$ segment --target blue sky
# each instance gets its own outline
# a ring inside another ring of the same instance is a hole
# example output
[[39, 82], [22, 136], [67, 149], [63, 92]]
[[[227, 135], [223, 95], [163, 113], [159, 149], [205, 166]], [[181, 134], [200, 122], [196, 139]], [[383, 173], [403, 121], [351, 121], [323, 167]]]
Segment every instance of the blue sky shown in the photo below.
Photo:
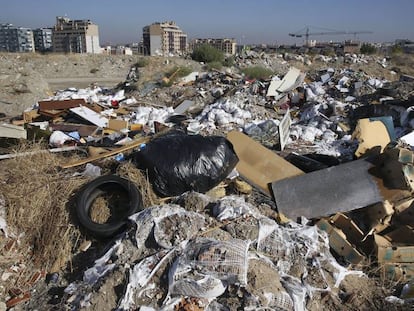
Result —
[[330, 30], [353, 32], [358, 31], [372, 31], [372, 34], [347, 35], [326, 35], [309, 37], [321, 41], [333, 40], [358, 39], [371, 42], [390, 41], [400, 38], [414, 40], [414, 0], [287, 0], [283, 1], [271, 0], [206, 0], [202, 1], [178, 0], [149, 0], [145, 1], [131, 0], [14, 0], [3, 3], [0, 13], [0, 23], [11, 23], [16, 26], [33, 28], [54, 26], [57, 16], [66, 16], [72, 19], [89, 19], [99, 26], [100, 42], [116, 44], [137, 42], [141, 39], [143, 26], [159, 21], [173, 20], [190, 38], [205, 37], [225, 37], [234, 38], [240, 43], [247, 44], [252, 43], [301, 44], [303, 39], [291, 37], [287, 34], [297, 32], [309, 26], [311, 32], [326, 32]]

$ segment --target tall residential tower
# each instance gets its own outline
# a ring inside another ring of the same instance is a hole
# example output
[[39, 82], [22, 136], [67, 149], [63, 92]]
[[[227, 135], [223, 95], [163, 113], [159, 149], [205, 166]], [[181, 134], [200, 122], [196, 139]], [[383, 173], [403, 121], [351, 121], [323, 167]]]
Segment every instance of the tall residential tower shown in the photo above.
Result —
[[157, 22], [147, 26], [143, 27], [143, 39], [144, 55], [162, 55], [166, 56], [171, 54], [176, 55], [181, 55], [187, 51], [187, 36], [172, 20], [167, 22]]
[[56, 24], [53, 29], [52, 34], [53, 50], [54, 52], [69, 53], [89, 53], [96, 54], [101, 53], [101, 48], [99, 42], [99, 37], [98, 26], [94, 24], [89, 20], [71, 20], [66, 17], [56, 17]]

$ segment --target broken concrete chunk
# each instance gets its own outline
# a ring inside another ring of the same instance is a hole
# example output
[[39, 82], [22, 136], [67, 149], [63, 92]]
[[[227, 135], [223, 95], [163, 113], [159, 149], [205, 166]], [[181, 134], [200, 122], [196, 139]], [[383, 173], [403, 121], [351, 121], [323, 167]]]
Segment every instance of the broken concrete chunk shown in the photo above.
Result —
[[194, 101], [188, 100], [184, 100], [181, 104], [174, 108], [174, 113], [178, 114], [182, 114], [186, 112], [187, 112], [188, 109], [194, 105]]

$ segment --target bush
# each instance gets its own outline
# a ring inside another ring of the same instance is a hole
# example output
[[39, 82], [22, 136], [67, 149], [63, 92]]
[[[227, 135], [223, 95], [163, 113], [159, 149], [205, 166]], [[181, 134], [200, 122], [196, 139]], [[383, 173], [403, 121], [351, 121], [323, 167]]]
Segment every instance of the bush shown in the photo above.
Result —
[[162, 80], [162, 86], [171, 86], [177, 79], [178, 78], [186, 76], [192, 72], [192, 70], [190, 67], [180, 66], [182, 67], [175, 66], [175, 67], [165, 73], [165, 77]]
[[259, 66], [254, 66], [252, 67], [248, 67], [243, 69], [242, 71], [245, 75], [246, 76], [251, 79], [266, 79], [273, 74], [272, 70]]
[[397, 45], [393, 45], [391, 48], [391, 54], [400, 54], [404, 51], [403, 50], [401, 46], [396, 44]]
[[377, 51], [376, 47], [371, 44], [367, 43], [363, 43], [361, 46], [360, 51], [360, 53], [365, 54], [375, 54]]
[[90, 73], [94, 74], [98, 72], [100, 70], [98, 68], [94, 68], [90, 70]]
[[140, 58], [135, 64], [134, 66], [138, 68], [144, 67], [148, 65], [149, 64], [149, 60], [146, 58]]
[[220, 70], [222, 67], [223, 66], [221, 62], [215, 61], [213, 62], [211, 62], [207, 64], [207, 69], [210, 70], [215, 69]]
[[229, 67], [233, 66], [235, 62], [235, 58], [234, 56], [230, 56], [226, 58], [223, 63], [224, 66]]
[[193, 60], [206, 63], [217, 62], [218, 62], [222, 63], [224, 59], [224, 53], [221, 51], [208, 44], [203, 44], [196, 48], [195, 48], [191, 56]]

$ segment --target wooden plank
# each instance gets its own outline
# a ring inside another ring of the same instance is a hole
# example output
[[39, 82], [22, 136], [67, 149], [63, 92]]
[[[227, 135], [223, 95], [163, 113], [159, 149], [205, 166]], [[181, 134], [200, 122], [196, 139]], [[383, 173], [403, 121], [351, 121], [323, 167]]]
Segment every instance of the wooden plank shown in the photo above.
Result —
[[85, 105], [86, 103], [84, 99], [71, 99], [67, 100], [58, 100], [40, 101], [38, 102], [39, 106], [39, 110], [43, 111], [44, 110], [56, 110], [67, 109], [71, 108], [78, 107], [81, 105]]
[[52, 131], [56, 131], [57, 130], [65, 132], [73, 132], [77, 131], [82, 137], [92, 135], [98, 128], [97, 126], [91, 125], [77, 124], [67, 123], [65, 124], [50, 124], [49, 127]]
[[71, 162], [61, 165], [60, 167], [64, 169], [67, 168], [79, 166], [88, 163], [108, 157], [113, 156], [119, 153], [127, 151], [137, 147], [144, 143], [146, 143], [152, 138], [150, 137], [144, 137], [142, 138], [137, 140], [129, 144], [113, 150], [100, 154], [83, 159], [80, 160], [75, 162]]
[[27, 132], [24, 128], [24, 127], [12, 124], [0, 124], [0, 137], [9, 138], [20, 138], [27, 139]]

